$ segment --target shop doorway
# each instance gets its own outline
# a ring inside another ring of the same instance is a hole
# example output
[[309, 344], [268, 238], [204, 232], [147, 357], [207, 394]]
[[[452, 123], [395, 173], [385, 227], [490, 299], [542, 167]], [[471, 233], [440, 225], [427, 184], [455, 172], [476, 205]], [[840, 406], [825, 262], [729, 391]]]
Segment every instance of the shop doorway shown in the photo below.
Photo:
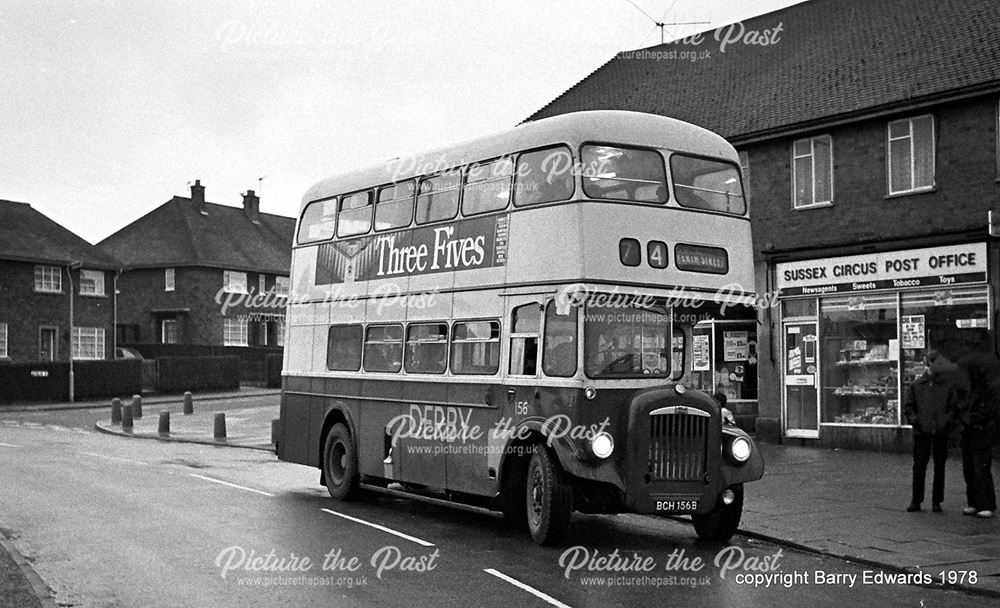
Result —
[[819, 387], [818, 334], [816, 321], [784, 322], [783, 329], [783, 377], [784, 381], [783, 400], [783, 409], [785, 413], [785, 432], [788, 437], [819, 438], [819, 402], [818, 395]]

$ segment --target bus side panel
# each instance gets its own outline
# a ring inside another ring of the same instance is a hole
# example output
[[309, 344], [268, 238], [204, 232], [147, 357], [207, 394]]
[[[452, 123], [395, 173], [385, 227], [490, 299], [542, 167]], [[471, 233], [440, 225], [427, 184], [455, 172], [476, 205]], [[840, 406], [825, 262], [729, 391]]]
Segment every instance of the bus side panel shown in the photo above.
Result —
[[308, 380], [297, 377], [285, 377], [285, 391], [282, 395], [280, 411], [280, 421], [278, 444], [278, 457], [285, 461], [316, 466], [308, 451], [310, 426], [310, 397], [302, 395], [291, 394], [287, 391], [302, 390], [303, 385], [308, 386]]
[[440, 488], [446, 487], [446, 467], [445, 456], [440, 450], [442, 443], [432, 437], [437, 424], [445, 422], [449, 414], [449, 408], [444, 405], [448, 396], [447, 383], [442, 381], [432, 382], [423, 382], [410, 380], [403, 383], [403, 398], [407, 403], [405, 413], [411, 415], [416, 422], [415, 433], [405, 435], [399, 439], [398, 445], [394, 448], [394, 464], [399, 461], [401, 480], [406, 482]]
[[376, 380], [365, 380], [363, 388], [365, 398], [358, 410], [356, 420], [358, 436], [357, 446], [359, 459], [359, 471], [363, 475], [396, 479], [401, 471], [394, 460], [388, 467], [384, 461], [386, 457], [386, 429], [392, 419], [406, 412], [404, 406], [398, 402], [402, 397], [402, 383], [398, 381]]
[[[458, 418], [457, 435], [452, 441], [445, 441], [447, 484], [447, 489], [478, 495], [495, 495], [497, 471], [495, 466], [491, 479], [489, 453], [489, 435], [497, 424], [502, 390], [499, 384], [477, 384], [454, 384], [449, 387], [449, 402], [457, 410]], [[461, 407], [465, 404], [475, 407]]]

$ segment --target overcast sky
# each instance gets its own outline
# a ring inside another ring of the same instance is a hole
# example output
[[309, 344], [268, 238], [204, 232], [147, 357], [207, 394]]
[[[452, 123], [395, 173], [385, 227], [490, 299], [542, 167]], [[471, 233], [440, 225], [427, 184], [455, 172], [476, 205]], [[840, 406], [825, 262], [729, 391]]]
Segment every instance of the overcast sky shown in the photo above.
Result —
[[295, 216], [304, 191], [320, 179], [399, 156], [502, 130], [521, 121], [620, 52], [657, 45], [661, 36], [653, 22], [709, 21], [710, 25], [667, 26], [668, 39], [771, 12], [800, 0], [634, 0], [635, 7], [626, 0], [464, 2], [369, 0], [365, 1], [127, 0], [120, 1], [0, 0], [0, 198], [27, 203], [94, 243], [177, 195], [189, 196], [189, 183], [200, 178], [208, 201], [238, 207], [243, 191], [258, 190], [262, 211]]

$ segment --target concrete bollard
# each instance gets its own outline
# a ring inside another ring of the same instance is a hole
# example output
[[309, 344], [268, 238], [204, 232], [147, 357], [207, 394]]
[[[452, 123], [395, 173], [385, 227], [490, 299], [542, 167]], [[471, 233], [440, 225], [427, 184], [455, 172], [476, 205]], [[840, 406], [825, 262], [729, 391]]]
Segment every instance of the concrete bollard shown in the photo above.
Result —
[[143, 417], [142, 410], [142, 399], [140, 395], [136, 394], [137, 395], [133, 395], [132, 399], [133, 419], [140, 419]]
[[165, 410], [159, 412], [158, 434], [163, 435], [170, 435], [170, 412]]
[[192, 392], [188, 391], [183, 394], [183, 415], [190, 415], [194, 413], [193, 404], [193, 397]]
[[217, 440], [224, 440], [227, 436], [226, 428], [225, 413], [216, 413], [214, 420], [214, 438]]
[[113, 398], [111, 405], [111, 424], [116, 425], [121, 424], [122, 420], [122, 406], [120, 398]]
[[278, 441], [280, 425], [280, 419], [272, 419], [271, 426], [271, 441], [272, 445], [276, 445]]
[[131, 433], [133, 430], [133, 413], [131, 405], [125, 405], [122, 409], [122, 431], [124, 432]]

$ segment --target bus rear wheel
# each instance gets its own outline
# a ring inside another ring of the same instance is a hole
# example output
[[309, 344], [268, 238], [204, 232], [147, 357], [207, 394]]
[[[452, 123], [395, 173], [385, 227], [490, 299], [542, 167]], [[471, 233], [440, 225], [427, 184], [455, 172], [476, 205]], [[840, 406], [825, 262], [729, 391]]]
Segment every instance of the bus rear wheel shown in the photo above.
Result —
[[529, 531], [535, 542], [542, 545], [551, 545], [563, 543], [568, 535], [572, 506], [573, 492], [571, 486], [567, 483], [555, 457], [548, 451], [544, 445], [538, 444], [534, 448], [528, 467], [525, 486], [526, 492], [526, 518]]
[[743, 485], [739, 484], [730, 488], [736, 497], [728, 506], [720, 497], [712, 511], [705, 514], [693, 514], [692, 519], [696, 532], [700, 538], [707, 541], [724, 542], [729, 540], [737, 531], [741, 518], [744, 498]]
[[358, 489], [357, 456], [353, 440], [346, 426], [341, 423], [337, 423], [331, 428], [326, 437], [323, 456], [323, 466], [324, 480], [331, 497], [338, 500], [349, 500], [356, 497]]

